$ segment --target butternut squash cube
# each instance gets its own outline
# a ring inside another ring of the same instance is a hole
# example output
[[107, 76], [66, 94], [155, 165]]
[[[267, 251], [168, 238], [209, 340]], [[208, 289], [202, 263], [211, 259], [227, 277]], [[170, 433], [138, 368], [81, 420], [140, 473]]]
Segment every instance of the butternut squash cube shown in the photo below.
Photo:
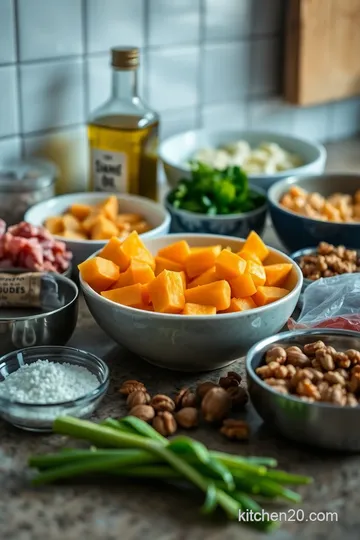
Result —
[[232, 296], [236, 298], [242, 298], [251, 296], [256, 293], [256, 289], [257, 290], [251, 275], [247, 273], [241, 275], [236, 278], [229, 281], [231, 288]]
[[256, 293], [252, 296], [257, 306], [261, 306], [269, 304], [286, 296], [289, 292], [287, 289], [275, 287], [263, 286], [259, 286]]
[[118, 280], [120, 274], [118, 266], [110, 260], [98, 256], [87, 260], [78, 265], [79, 272], [83, 280], [91, 286], [95, 291], [100, 292], [106, 290]]
[[253, 299], [251, 297], [247, 297], [245, 298], [232, 298], [231, 301], [230, 305], [228, 309], [223, 312], [226, 313], [240, 312], [256, 308], [257, 306]]
[[96, 210], [92, 210], [90, 214], [81, 222], [81, 228], [88, 234], [90, 234], [99, 216], [99, 212]]
[[261, 286], [265, 284], [266, 280], [266, 274], [263, 266], [256, 263], [250, 260], [246, 262], [246, 268], [245, 273], [246, 273], [250, 274], [252, 278], [255, 285], [256, 287]]
[[220, 279], [229, 279], [234, 278], [244, 273], [245, 269], [247, 265], [246, 261], [241, 258], [236, 254], [226, 249], [223, 249], [215, 261], [216, 272]]
[[125, 270], [129, 265], [132, 258], [135, 258], [149, 264], [152, 269], [155, 270], [155, 262], [154, 258], [148, 249], [144, 245], [136, 231], [133, 231], [122, 243], [120, 250], [122, 259], [120, 266], [120, 270]]
[[99, 215], [95, 221], [93, 226], [91, 230], [91, 240], [106, 240], [118, 234], [118, 230], [114, 223], [103, 215]]
[[229, 283], [224, 280], [220, 280], [213, 283], [198, 286], [185, 291], [185, 297], [186, 303], [193, 303], [203, 305], [214, 306], [217, 311], [225, 310], [230, 306], [231, 296], [231, 291]]
[[136, 224], [137, 223], [143, 220], [143, 216], [139, 214], [133, 213], [122, 213], [116, 216], [116, 223], [118, 227], [121, 223], [126, 223], [130, 225]]
[[255, 253], [261, 261], [265, 260], [269, 253], [269, 250], [260, 237], [255, 231], [251, 231], [247, 238], [242, 250], [252, 253]]
[[111, 287], [112, 289], [119, 288], [130, 285], [139, 283], [143, 284], [151, 282], [155, 277], [154, 272], [148, 264], [143, 262], [136, 259], [132, 259], [129, 266], [126, 271], [120, 274], [119, 278], [115, 284]]
[[291, 271], [294, 266], [290, 263], [282, 263], [284, 264], [278, 263], [280, 264], [276, 264], [264, 266], [264, 268], [266, 275], [266, 286], [276, 286], [278, 287], [282, 285]]
[[114, 302], [131, 307], [138, 307], [142, 306], [143, 302], [143, 295], [141, 283], [128, 286], [124, 287], [101, 292], [102, 296]]
[[109, 197], [106, 200], [99, 204], [99, 208], [101, 212], [108, 219], [114, 223], [116, 219], [119, 211], [119, 203], [117, 197], [113, 195]]
[[251, 260], [256, 263], [260, 265], [262, 264], [262, 262], [258, 256], [254, 253], [248, 252], [243, 249], [237, 253], [243, 260], [247, 261]]
[[179, 272], [184, 271], [184, 265], [180, 263], [160, 256], [156, 256], [155, 259], [155, 274], [158, 275], [165, 269]]
[[80, 222], [77, 218], [70, 214], [65, 214], [62, 216], [63, 226], [63, 230], [73, 231], [76, 232], [80, 232], [81, 228]]
[[92, 211], [92, 207], [88, 205], [79, 203], [74, 203], [70, 208], [70, 213], [80, 221], [82, 221], [88, 217]]
[[158, 256], [184, 265], [187, 259], [190, 254], [190, 248], [188, 244], [185, 240], [181, 240], [181, 241], [171, 244], [163, 248], [158, 251]]
[[174, 313], [172, 314], [180, 313], [184, 308], [185, 303], [183, 278], [180, 272], [175, 272], [167, 270], [163, 270], [163, 272], [156, 277], [148, 286], [149, 295], [155, 312], [166, 313]]
[[128, 265], [125, 266], [123, 253], [121, 252], [122, 242], [118, 237], [114, 236], [113, 235], [101, 251], [100, 250], [99, 256], [105, 259], [111, 260], [112, 261], [119, 266], [121, 272], [125, 271]]
[[86, 240], [88, 239], [86, 235], [80, 232], [73, 231], [69, 230], [65, 230], [64, 232], [57, 234], [59, 235], [70, 240]]
[[182, 313], [185, 315], [199, 315], [197, 316], [206, 315], [215, 315], [216, 313], [216, 308], [213, 306], [203, 305], [191, 303], [186, 303], [184, 309]]
[[188, 288], [192, 288], [201, 285], [203, 285], [217, 281], [220, 279], [217, 274], [215, 265], [206, 271], [195, 278], [189, 283]]
[[221, 251], [221, 245], [216, 245], [202, 248], [198, 251], [192, 252], [188, 257], [185, 264], [185, 268], [187, 275], [191, 278], [198, 276], [207, 270], [215, 265], [216, 258], [217, 258]]
[[50, 216], [52, 217], [48, 217], [45, 221], [45, 226], [46, 228], [51, 234], [56, 235], [64, 231], [64, 225], [63, 220], [61, 216]]

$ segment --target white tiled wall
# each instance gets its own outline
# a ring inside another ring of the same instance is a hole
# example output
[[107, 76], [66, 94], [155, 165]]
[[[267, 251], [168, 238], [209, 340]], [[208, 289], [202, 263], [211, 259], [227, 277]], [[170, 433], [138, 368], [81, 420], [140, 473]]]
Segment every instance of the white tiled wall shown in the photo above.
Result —
[[89, 113], [108, 97], [110, 86], [109, 47], [119, 45], [135, 45], [141, 47], [142, 61], [139, 87], [144, 98], [162, 114], [162, 137], [188, 129], [204, 126], [211, 128], [222, 126], [245, 128], [264, 128], [327, 140], [353, 135], [360, 130], [360, 98], [315, 107], [300, 109], [285, 104], [281, 98], [281, 71], [283, 51], [283, 18], [286, 0], [0, 0], [0, 163], [20, 155], [44, 155], [56, 160], [66, 178], [68, 188], [80, 189], [86, 178], [86, 134], [83, 126]]

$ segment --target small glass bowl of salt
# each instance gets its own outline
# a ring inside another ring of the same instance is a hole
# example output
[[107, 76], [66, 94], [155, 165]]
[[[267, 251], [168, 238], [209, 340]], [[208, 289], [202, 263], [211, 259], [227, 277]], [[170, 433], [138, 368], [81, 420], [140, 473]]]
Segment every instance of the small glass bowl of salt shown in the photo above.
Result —
[[53, 422], [57, 417], [66, 415], [82, 418], [90, 416], [95, 410], [107, 391], [109, 384], [109, 371], [107, 365], [98, 357], [88, 352], [75, 348], [60, 346], [35, 346], [8, 353], [0, 359], [0, 416], [16, 427], [31, 431], [51, 431]]

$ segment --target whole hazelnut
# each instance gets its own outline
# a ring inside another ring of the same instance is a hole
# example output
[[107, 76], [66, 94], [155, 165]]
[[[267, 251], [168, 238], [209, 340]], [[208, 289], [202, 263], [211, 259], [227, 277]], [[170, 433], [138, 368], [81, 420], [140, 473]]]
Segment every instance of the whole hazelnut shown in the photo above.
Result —
[[127, 398], [126, 404], [129, 410], [130, 409], [131, 409], [137, 405], [144, 405], [142, 404], [148, 405], [150, 402], [150, 396], [148, 393], [141, 390], [137, 390], [137, 391], [130, 393]]
[[170, 412], [166, 411], [160, 411], [154, 419], [152, 425], [155, 430], [159, 433], [165, 437], [169, 436], [175, 433], [177, 429], [177, 425], [176, 421], [174, 417]]
[[146, 422], [150, 422], [154, 417], [155, 416], [155, 412], [153, 408], [149, 405], [136, 405], [130, 410], [129, 414], [130, 416], [134, 416]]
[[241, 383], [242, 379], [241, 375], [234, 371], [228, 371], [227, 373], [227, 377], [230, 378], [237, 380], [239, 384]]
[[226, 376], [227, 377], [220, 377], [219, 382], [219, 386], [225, 389], [227, 389], [231, 387], [237, 387], [239, 384], [238, 380], [234, 378]]
[[188, 429], [196, 427], [198, 424], [198, 418], [199, 414], [197, 409], [193, 407], [185, 407], [176, 413], [175, 417], [178, 424], [180, 426], [183, 428]]
[[174, 402], [169, 396], [161, 394], [157, 394], [152, 398], [150, 403], [156, 412], [164, 411], [173, 412], [175, 409], [175, 404]]
[[213, 388], [206, 393], [202, 401], [201, 408], [204, 419], [208, 422], [217, 422], [223, 420], [229, 413], [231, 408], [232, 402], [230, 396], [227, 391], [222, 388], [218, 387], [217, 388]]
[[205, 398], [204, 397], [208, 391], [214, 388], [218, 388], [218, 385], [215, 383], [211, 381], [207, 381], [198, 385], [196, 392], [199, 398], [201, 399]]

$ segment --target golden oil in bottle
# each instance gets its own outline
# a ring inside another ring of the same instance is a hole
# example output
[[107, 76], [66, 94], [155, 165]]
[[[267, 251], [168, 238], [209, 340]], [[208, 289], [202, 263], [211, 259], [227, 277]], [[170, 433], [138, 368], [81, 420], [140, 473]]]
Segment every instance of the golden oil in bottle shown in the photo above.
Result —
[[137, 95], [137, 80], [136, 76], [139, 63], [139, 52], [137, 48], [112, 49], [113, 82], [111, 98], [101, 107], [93, 113], [88, 123], [88, 135], [90, 150], [90, 189], [97, 191], [122, 192], [141, 195], [153, 199], [157, 199], [157, 155], [159, 120], [158, 115], [146, 106]]

